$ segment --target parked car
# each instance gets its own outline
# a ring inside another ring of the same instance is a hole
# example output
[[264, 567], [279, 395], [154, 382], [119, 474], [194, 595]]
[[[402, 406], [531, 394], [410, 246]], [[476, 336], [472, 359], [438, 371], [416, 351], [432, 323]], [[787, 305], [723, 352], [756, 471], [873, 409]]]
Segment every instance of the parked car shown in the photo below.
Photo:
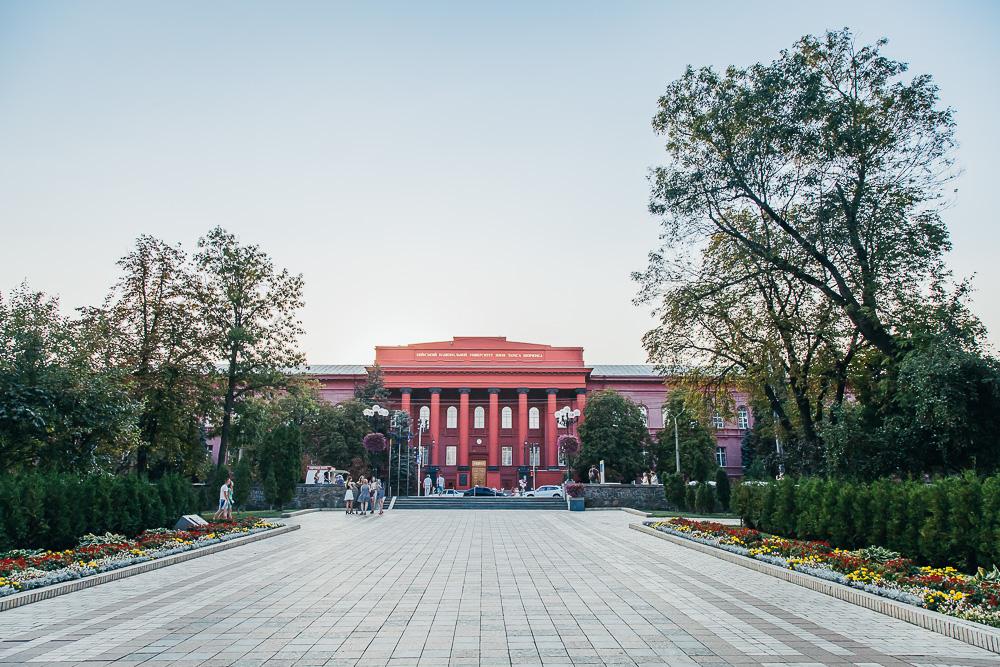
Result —
[[485, 487], [476, 486], [469, 489], [464, 492], [464, 496], [494, 496], [501, 495], [492, 489]]
[[536, 489], [527, 491], [525, 495], [528, 497], [554, 497], [559, 498], [563, 497], [563, 490], [561, 486], [555, 485], [544, 485]]
[[463, 492], [455, 489], [445, 489], [443, 493], [440, 497], [449, 498], [456, 498], [465, 496]]

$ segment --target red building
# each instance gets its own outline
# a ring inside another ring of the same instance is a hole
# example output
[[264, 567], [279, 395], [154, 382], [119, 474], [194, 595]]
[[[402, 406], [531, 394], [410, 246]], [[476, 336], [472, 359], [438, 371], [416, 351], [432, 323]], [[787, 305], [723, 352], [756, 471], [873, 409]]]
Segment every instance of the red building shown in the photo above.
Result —
[[[534, 475], [536, 485], [561, 482], [565, 474], [556, 443], [558, 435], [569, 431], [559, 427], [555, 414], [565, 406], [583, 411], [589, 394], [602, 389], [614, 389], [636, 402], [644, 412], [653, 435], [665, 426], [664, 406], [669, 389], [651, 365], [586, 365], [582, 348], [512, 342], [503, 337], [456, 337], [452, 341], [375, 347], [375, 361], [383, 371], [386, 388], [391, 392], [388, 408], [408, 411], [415, 433], [421, 420], [428, 426], [420, 436], [425, 452], [424, 465], [443, 474], [448, 487], [465, 488], [475, 485], [511, 488], [519, 478]], [[718, 463], [733, 477], [741, 474], [740, 441], [751, 422], [745, 395], [734, 393], [736, 424], [716, 417]], [[302, 371], [320, 383], [322, 397], [334, 403], [353, 398], [355, 387], [364, 383], [370, 367], [359, 365], [310, 365]]]

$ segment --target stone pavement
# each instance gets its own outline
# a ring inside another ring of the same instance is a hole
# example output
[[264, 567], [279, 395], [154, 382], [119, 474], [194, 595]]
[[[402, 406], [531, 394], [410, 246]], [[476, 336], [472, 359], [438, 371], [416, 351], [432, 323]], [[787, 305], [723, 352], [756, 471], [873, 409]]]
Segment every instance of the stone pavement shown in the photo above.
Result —
[[623, 512], [409, 511], [362, 517], [326, 512], [300, 516], [302, 530], [134, 577], [0, 613], [0, 667], [10, 664], [283, 665], [331, 665], [347, 667], [546, 667], [554, 665], [1000, 665], [998, 655], [626, 528], [640, 518]]

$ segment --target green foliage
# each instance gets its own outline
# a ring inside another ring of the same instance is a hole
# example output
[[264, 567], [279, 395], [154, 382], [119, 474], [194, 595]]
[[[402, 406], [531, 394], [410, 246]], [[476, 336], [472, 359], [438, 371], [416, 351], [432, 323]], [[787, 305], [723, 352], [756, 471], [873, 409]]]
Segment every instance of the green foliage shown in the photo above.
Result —
[[683, 509], [690, 511], [694, 511], [696, 508], [696, 486], [691, 484], [685, 484], [684, 505]]
[[84, 533], [102, 534], [109, 531], [133, 536], [148, 528], [172, 527], [181, 514], [196, 512], [197, 506], [190, 491], [190, 483], [174, 476], [166, 476], [154, 484], [135, 475], [118, 476], [102, 475], [79, 476], [54, 473], [29, 473], [0, 477], [0, 548], [38, 548], [59, 549], [72, 547]]
[[259, 467], [264, 483], [264, 491], [269, 503], [279, 509], [293, 497], [296, 485], [301, 481], [302, 461], [301, 431], [293, 425], [288, 424], [276, 427], [269, 434], [259, 452]]
[[968, 572], [997, 563], [1000, 532], [1000, 476], [981, 479], [970, 473], [926, 483], [885, 479], [867, 484], [809, 478], [764, 484], [749, 482], [740, 483], [733, 492], [733, 508], [749, 526], [774, 534], [805, 539], [825, 539], [838, 548], [885, 547], [910, 558], [938, 566], [950, 565]]
[[681, 472], [687, 480], [708, 481], [714, 473], [716, 466], [714, 457], [716, 444], [714, 436], [703, 423], [704, 411], [701, 406], [689, 404], [699, 400], [700, 396], [695, 396], [687, 392], [675, 391], [669, 397], [667, 407], [671, 415], [678, 415], [677, 424], [677, 440], [676, 444], [672, 419], [668, 426], [659, 431], [653, 451], [656, 465], [658, 470], [675, 470], [675, 450], [679, 448], [680, 454]]
[[605, 461], [605, 479], [628, 483], [634, 481], [645, 467], [642, 452], [649, 444], [648, 430], [643, 421], [642, 413], [636, 404], [624, 396], [612, 390], [596, 392], [588, 401], [583, 421], [577, 430], [582, 444], [580, 453], [576, 460], [576, 468], [581, 477], [585, 477], [587, 470], [601, 460]]
[[667, 500], [673, 508], [680, 510], [685, 509], [685, 484], [682, 476], [674, 473], [664, 475], [663, 481], [665, 495]]
[[251, 488], [253, 483], [252, 474], [252, 467], [250, 461], [250, 455], [241, 457], [234, 470], [233, 477], [234, 485], [233, 496], [235, 507], [241, 509], [245, 508], [250, 495]]
[[707, 514], [716, 512], [716, 495], [715, 488], [711, 485], [707, 483], [699, 483], [696, 488], [694, 504], [694, 508], [697, 512]]
[[719, 467], [716, 472], [715, 479], [716, 484], [715, 489], [717, 497], [723, 511], [729, 511], [731, 498], [731, 486], [729, 478], [725, 470]]

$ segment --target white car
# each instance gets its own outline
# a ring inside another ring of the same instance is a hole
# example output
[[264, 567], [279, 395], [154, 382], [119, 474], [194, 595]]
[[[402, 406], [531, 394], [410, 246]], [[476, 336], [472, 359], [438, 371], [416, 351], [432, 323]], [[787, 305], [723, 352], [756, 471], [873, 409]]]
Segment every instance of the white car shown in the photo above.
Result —
[[563, 497], [563, 490], [561, 486], [555, 485], [544, 485], [534, 490], [529, 490], [524, 494], [528, 497], [552, 497], [559, 498]]
[[443, 493], [438, 497], [449, 498], [459, 498], [464, 496], [464, 492], [454, 489], [445, 489]]

